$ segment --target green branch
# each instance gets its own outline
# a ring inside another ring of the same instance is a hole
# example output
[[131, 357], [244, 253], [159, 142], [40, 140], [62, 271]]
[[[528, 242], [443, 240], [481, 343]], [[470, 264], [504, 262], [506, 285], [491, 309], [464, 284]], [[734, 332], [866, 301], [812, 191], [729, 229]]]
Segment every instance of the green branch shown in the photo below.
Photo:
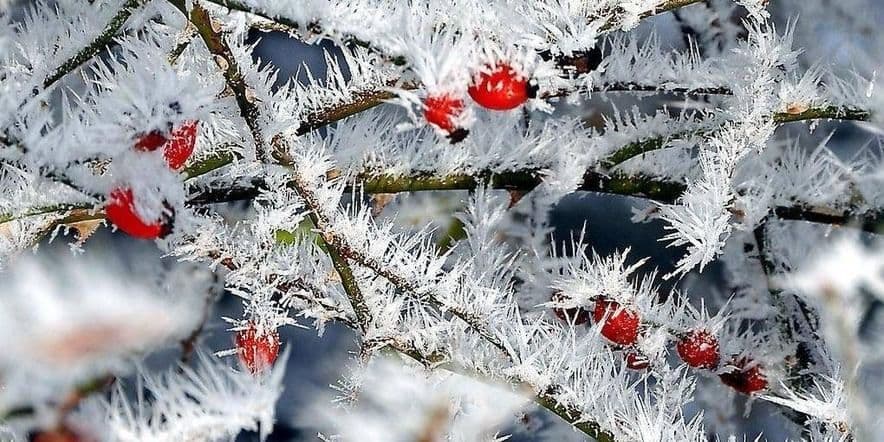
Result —
[[[306, 116], [306, 117], [296, 131], [296, 135], [302, 135], [353, 115], [357, 114], [375, 107], [387, 101], [396, 97], [395, 93], [388, 91], [369, 91], [362, 93], [356, 94], [351, 101], [335, 106], [318, 110]], [[412, 89], [413, 86], [405, 85], [404, 89]]]
[[[364, 297], [352, 269], [346, 259], [337, 248], [333, 245], [323, 242], [325, 250], [332, 262], [333, 266], [341, 279], [342, 286], [351, 301], [360, 331], [365, 332], [371, 322], [371, 314]], [[319, 221], [315, 212], [310, 212], [310, 218], [314, 225]]]
[[37, 207], [17, 213], [10, 213], [0, 214], [0, 224], [35, 216], [56, 213], [68, 212], [80, 209], [88, 209], [91, 205], [81, 204], [62, 203], [64, 204], [56, 204], [47, 206]]
[[598, 442], [613, 442], [614, 438], [612, 434], [604, 430], [595, 422], [580, 420], [582, 414], [579, 410], [565, 406], [555, 400], [551, 395], [542, 393], [533, 396], [533, 401], [539, 405], [554, 413], [567, 422], [584, 433], [592, 437]]
[[[439, 176], [424, 174], [405, 176], [377, 175], [368, 174], [357, 177], [361, 191], [371, 194], [439, 190], [470, 190], [483, 183], [490, 188], [516, 190], [531, 190], [542, 182], [543, 177], [536, 169], [495, 173], [485, 172]], [[646, 198], [668, 203], [674, 202], [684, 190], [684, 184], [642, 176], [629, 176], [618, 173], [606, 174], [588, 171], [578, 190]], [[800, 206], [776, 207], [772, 213], [779, 218], [848, 226], [856, 224], [865, 231], [876, 232], [882, 221], [882, 214], [877, 212], [870, 213], [857, 217], [846, 211]], [[837, 118], [864, 120], [869, 118], [868, 111], [846, 108], [828, 107], [805, 111], [800, 114], [775, 114], [774, 119], [782, 123], [823, 118]], [[611, 168], [641, 154], [663, 148], [668, 140], [687, 135], [683, 133], [665, 137], [652, 138], [627, 144], [605, 160], [602, 165]], [[263, 186], [259, 179], [253, 187], [245, 188], [208, 189], [192, 197], [188, 204], [197, 205], [254, 198]], [[233, 162], [238, 156], [228, 151], [209, 156], [192, 164], [183, 171], [185, 179], [191, 179], [219, 169]], [[0, 214], [0, 223], [42, 214], [89, 208], [83, 204], [38, 207], [18, 214]]]

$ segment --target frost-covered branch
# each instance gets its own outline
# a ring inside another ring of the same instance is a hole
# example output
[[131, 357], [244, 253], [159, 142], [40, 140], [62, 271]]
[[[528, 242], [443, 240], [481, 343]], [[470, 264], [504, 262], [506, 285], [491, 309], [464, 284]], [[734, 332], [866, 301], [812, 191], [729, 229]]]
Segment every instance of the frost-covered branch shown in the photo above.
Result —
[[[232, 52], [219, 28], [219, 24], [214, 23], [208, 11], [195, 3], [189, 14], [191, 21], [197, 29], [209, 50], [215, 57], [215, 61], [219, 68], [223, 70], [224, 76], [228, 85], [233, 91], [242, 117], [250, 129], [256, 146], [256, 151], [260, 160], [267, 161], [266, 154], [265, 140], [258, 120], [259, 112], [254, 95], [249, 93], [250, 89], [237, 65]], [[352, 271], [347, 263], [333, 245], [328, 245], [328, 253], [341, 279], [345, 290], [350, 298], [359, 323], [364, 326], [371, 320], [360, 290]], [[175, 4], [183, 13], [188, 14], [185, 3]]]
[[127, 0], [122, 5], [118, 12], [113, 16], [99, 35], [89, 44], [63, 63], [43, 80], [43, 87], [48, 88], [60, 79], [69, 73], [75, 70], [111, 44], [133, 12], [144, 0]]
[[[824, 107], [807, 109], [800, 112], [782, 112], [774, 113], [770, 117], [773, 122], [780, 124], [803, 121], [820, 120], [868, 121], [871, 117], [870, 111], [850, 107], [828, 106]], [[665, 148], [673, 140], [702, 136], [712, 133], [716, 129], [704, 129], [662, 137], [649, 138], [629, 144], [618, 150], [603, 161], [603, 166], [610, 169], [642, 154]]]
[[[755, 241], [759, 264], [765, 276], [765, 282], [776, 305], [776, 319], [783, 341], [794, 345], [796, 350], [794, 355], [795, 361], [794, 367], [790, 371], [787, 381], [796, 391], [805, 389], [810, 386], [811, 379], [802, 375], [802, 370], [807, 370], [817, 363], [816, 356], [805, 339], [810, 338], [819, 339], [818, 331], [819, 321], [818, 314], [803, 300], [798, 295], [793, 295], [795, 308], [785, 298], [791, 295], [775, 288], [772, 278], [776, 271], [776, 264], [770, 259], [765, 224], [761, 224], [753, 230], [753, 236]], [[786, 407], [784, 414], [802, 429], [812, 417], [801, 410]], [[803, 316], [801, 320], [795, 320], [794, 316], [799, 314]]]
[[[371, 194], [390, 194], [410, 192], [456, 190], [473, 190], [480, 186], [497, 189], [521, 191], [531, 191], [543, 182], [543, 174], [536, 170], [497, 173], [491, 172], [472, 174], [454, 174], [442, 176], [423, 175], [409, 176], [377, 175], [360, 175], [348, 190]], [[629, 176], [618, 173], [607, 175], [587, 170], [577, 190], [649, 199], [663, 203], [674, 203], [685, 189], [684, 183], [640, 176]], [[805, 221], [836, 226], [855, 227], [871, 232], [876, 232], [881, 228], [882, 214], [878, 212], [858, 213], [823, 207], [797, 205], [772, 207], [771, 215], [784, 220]], [[253, 187], [235, 187], [202, 191], [191, 198], [190, 203], [196, 205], [253, 199], [263, 187], [259, 182]]]
[[184, 14], [189, 17], [209, 51], [214, 57], [214, 61], [223, 72], [225, 80], [233, 93], [242, 116], [251, 131], [252, 138], [256, 146], [256, 153], [259, 159], [266, 160], [265, 138], [256, 120], [258, 109], [255, 103], [256, 97], [245, 81], [233, 53], [224, 40], [224, 35], [220, 28], [221, 24], [214, 21], [209, 12], [198, 3], [194, 3], [192, 9], [188, 12], [185, 1], [169, 0]]
[[[490, 329], [482, 318], [447, 300], [449, 296], [435, 293], [408, 275], [401, 274], [391, 267], [351, 244], [347, 238], [336, 233], [324, 204], [316, 194], [312, 184], [306, 181], [302, 174], [305, 169], [310, 170], [314, 165], [307, 166], [300, 164], [288, 153], [289, 148], [280, 136], [274, 140], [273, 157], [282, 165], [291, 169], [293, 175], [291, 183], [313, 214], [313, 220], [319, 234], [329, 248], [338, 251], [341, 256], [368, 268], [385, 278], [398, 289], [453, 315], [463, 321], [475, 332], [509, 359], [515, 362], [511, 347], [500, 339], [496, 331]], [[613, 436], [599, 427], [597, 423], [585, 421], [580, 412], [560, 403], [551, 395], [541, 393], [534, 398], [540, 404], [554, 412], [580, 430], [591, 436], [605, 441], [613, 440]], [[416, 356], [413, 351], [405, 351], [412, 356]], [[551, 390], [558, 388], [552, 385]]]
[[[270, 4], [262, 5], [260, 1], [238, 0], [209, 0], [210, 2], [222, 7], [254, 15], [261, 19], [272, 21], [293, 33], [307, 32], [308, 34], [321, 35], [328, 31], [323, 30], [321, 23], [312, 20], [306, 21], [296, 14], [297, 19], [292, 19], [286, 16], [286, 11], [271, 11], [280, 7]], [[638, 14], [639, 18], [646, 18], [672, 11], [704, 0], [663, 0], [653, 7]], [[601, 25], [601, 30], [612, 30], [621, 24], [615, 17]], [[349, 41], [358, 45], [371, 48], [372, 43], [369, 41], [350, 36]], [[598, 19], [598, 17], [586, 17], [587, 21]]]

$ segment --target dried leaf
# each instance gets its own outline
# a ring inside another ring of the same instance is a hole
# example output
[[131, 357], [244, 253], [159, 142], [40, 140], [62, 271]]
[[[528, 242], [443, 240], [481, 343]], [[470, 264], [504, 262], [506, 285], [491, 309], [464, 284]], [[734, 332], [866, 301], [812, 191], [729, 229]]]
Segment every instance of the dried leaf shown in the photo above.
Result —
[[375, 218], [380, 215], [385, 207], [394, 199], [395, 195], [393, 194], [388, 194], [374, 194], [371, 199], [372, 205], [372, 214]]
[[76, 245], [81, 246], [91, 237], [104, 222], [102, 219], [95, 219], [93, 220], [87, 220], [66, 224], [66, 226], [75, 230], [77, 239]]
[[793, 102], [787, 105], [786, 109], [786, 113], [792, 115], [797, 115], [803, 113], [809, 109], [809, 105], [807, 103]]

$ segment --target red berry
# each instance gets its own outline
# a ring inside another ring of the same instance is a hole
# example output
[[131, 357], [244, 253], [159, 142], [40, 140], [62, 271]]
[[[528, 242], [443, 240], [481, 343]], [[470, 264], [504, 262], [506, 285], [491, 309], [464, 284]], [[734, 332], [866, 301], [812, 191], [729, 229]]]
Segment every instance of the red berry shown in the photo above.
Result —
[[257, 374], [270, 366], [274, 363], [278, 356], [280, 345], [279, 335], [275, 330], [259, 335], [257, 327], [250, 323], [247, 328], [238, 332], [236, 336], [235, 341], [241, 363], [253, 374]]
[[454, 122], [459, 115], [463, 112], [464, 106], [463, 100], [450, 95], [428, 96], [424, 101], [425, 111], [424, 115], [427, 122], [436, 126], [446, 132], [450, 133], [457, 129]]
[[135, 149], [141, 151], [154, 151], [166, 144], [167, 140], [166, 136], [160, 131], [155, 130], [141, 136], [136, 142]]
[[513, 109], [525, 103], [531, 97], [532, 92], [527, 79], [519, 74], [507, 64], [500, 63], [489, 71], [480, 73], [473, 85], [468, 88], [468, 92], [475, 102], [486, 108], [494, 110], [508, 110]]
[[149, 223], [142, 220], [136, 212], [134, 204], [134, 197], [131, 189], [126, 188], [124, 189], [115, 189], [110, 193], [109, 200], [105, 208], [105, 212], [107, 219], [119, 229], [133, 237], [145, 239], [155, 239], [164, 236], [170, 232], [171, 225], [163, 220], [157, 220]]
[[761, 366], [756, 364], [749, 366], [753, 361], [745, 357], [731, 362], [734, 367], [727, 372], [719, 374], [722, 383], [729, 386], [739, 392], [749, 395], [764, 390], [767, 386], [767, 381], [761, 370]]
[[596, 322], [605, 320], [601, 330], [602, 335], [612, 342], [620, 345], [627, 346], [634, 344], [637, 340], [640, 321], [639, 314], [627, 308], [621, 308], [617, 302], [604, 299], [600, 299], [596, 302], [593, 317]]
[[644, 355], [633, 351], [628, 351], [625, 356], [626, 364], [627, 368], [634, 370], [645, 370], [650, 366], [650, 362], [648, 358]]
[[179, 127], [172, 131], [170, 139], [164, 149], [164, 157], [171, 169], [177, 170], [183, 167], [193, 152], [195, 145], [198, 126], [198, 121], [187, 121]]
[[719, 343], [716, 337], [707, 331], [698, 329], [689, 331], [677, 344], [676, 348], [679, 355], [684, 362], [691, 367], [709, 369], [717, 367], [719, 362]]

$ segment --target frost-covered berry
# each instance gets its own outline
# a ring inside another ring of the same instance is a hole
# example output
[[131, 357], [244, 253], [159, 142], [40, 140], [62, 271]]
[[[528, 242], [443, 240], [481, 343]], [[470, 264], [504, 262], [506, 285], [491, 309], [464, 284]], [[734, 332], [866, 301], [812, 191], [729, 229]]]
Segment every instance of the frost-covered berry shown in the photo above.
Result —
[[70, 429], [63, 426], [59, 428], [51, 430], [42, 431], [32, 435], [30, 439], [31, 442], [83, 442], [87, 440]]
[[163, 219], [148, 222], [142, 219], [136, 211], [134, 197], [132, 190], [127, 188], [120, 188], [112, 191], [109, 196], [105, 210], [106, 218], [120, 230], [134, 237], [144, 239], [156, 239], [164, 236], [171, 232], [171, 222]]
[[464, 104], [463, 100], [450, 95], [446, 94], [427, 97], [424, 101], [424, 115], [427, 122], [438, 127], [444, 131], [450, 133], [457, 129], [455, 122], [458, 116], [463, 112]]
[[[581, 307], [565, 308], [557, 307], [552, 309], [554, 313], [560, 320], [571, 323], [572, 322], [576, 325], [580, 325], [588, 322], [590, 315], [589, 311]], [[561, 302], [564, 300], [564, 296], [561, 292], [557, 291], [553, 293], [551, 300], [555, 302]]]
[[627, 346], [634, 344], [637, 340], [640, 322], [640, 317], [638, 313], [626, 308], [621, 308], [620, 303], [605, 299], [600, 299], [596, 302], [593, 314], [593, 319], [597, 322], [604, 320], [601, 330], [601, 334], [606, 338], [612, 342], [620, 345]]
[[644, 355], [635, 351], [628, 351], [625, 355], [625, 359], [627, 368], [634, 370], [645, 370], [650, 366], [650, 362], [648, 358]]
[[176, 170], [182, 168], [194, 151], [198, 126], [198, 121], [187, 121], [179, 127], [172, 131], [170, 139], [164, 149], [164, 157], [171, 169]]
[[708, 369], [715, 368], [719, 362], [719, 343], [716, 337], [706, 330], [697, 329], [689, 331], [677, 344], [676, 348], [679, 355], [684, 362], [691, 367]]
[[167, 139], [164, 133], [157, 130], [155, 130], [140, 136], [136, 141], [134, 148], [140, 151], [154, 151], [167, 143]]
[[735, 390], [748, 395], [764, 390], [767, 386], [767, 380], [762, 371], [762, 367], [758, 364], [753, 364], [752, 360], [744, 357], [731, 362], [732, 367], [726, 372], [719, 374], [721, 381]]
[[279, 334], [275, 331], [264, 331], [262, 335], [255, 324], [251, 323], [244, 329], [239, 331], [236, 336], [235, 342], [240, 361], [251, 373], [256, 374], [263, 371], [274, 363], [277, 359], [280, 347], [280, 341]]
[[500, 63], [488, 71], [480, 73], [475, 80], [473, 85], [468, 88], [468, 92], [475, 102], [488, 109], [495, 110], [508, 110], [516, 108], [525, 103], [535, 92], [529, 84], [528, 78], [520, 74], [510, 66], [504, 63]]
[[195, 145], [198, 126], [198, 121], [187, 121], [172, 131], [168, 138], [160, 131], [153, 131], [139, 137], [135, 144], [134, 149], [141, 151], [154, 151], [162, 147], [165, 160], [171, 169], [176, 170], [180, 169], [192, 155]]

